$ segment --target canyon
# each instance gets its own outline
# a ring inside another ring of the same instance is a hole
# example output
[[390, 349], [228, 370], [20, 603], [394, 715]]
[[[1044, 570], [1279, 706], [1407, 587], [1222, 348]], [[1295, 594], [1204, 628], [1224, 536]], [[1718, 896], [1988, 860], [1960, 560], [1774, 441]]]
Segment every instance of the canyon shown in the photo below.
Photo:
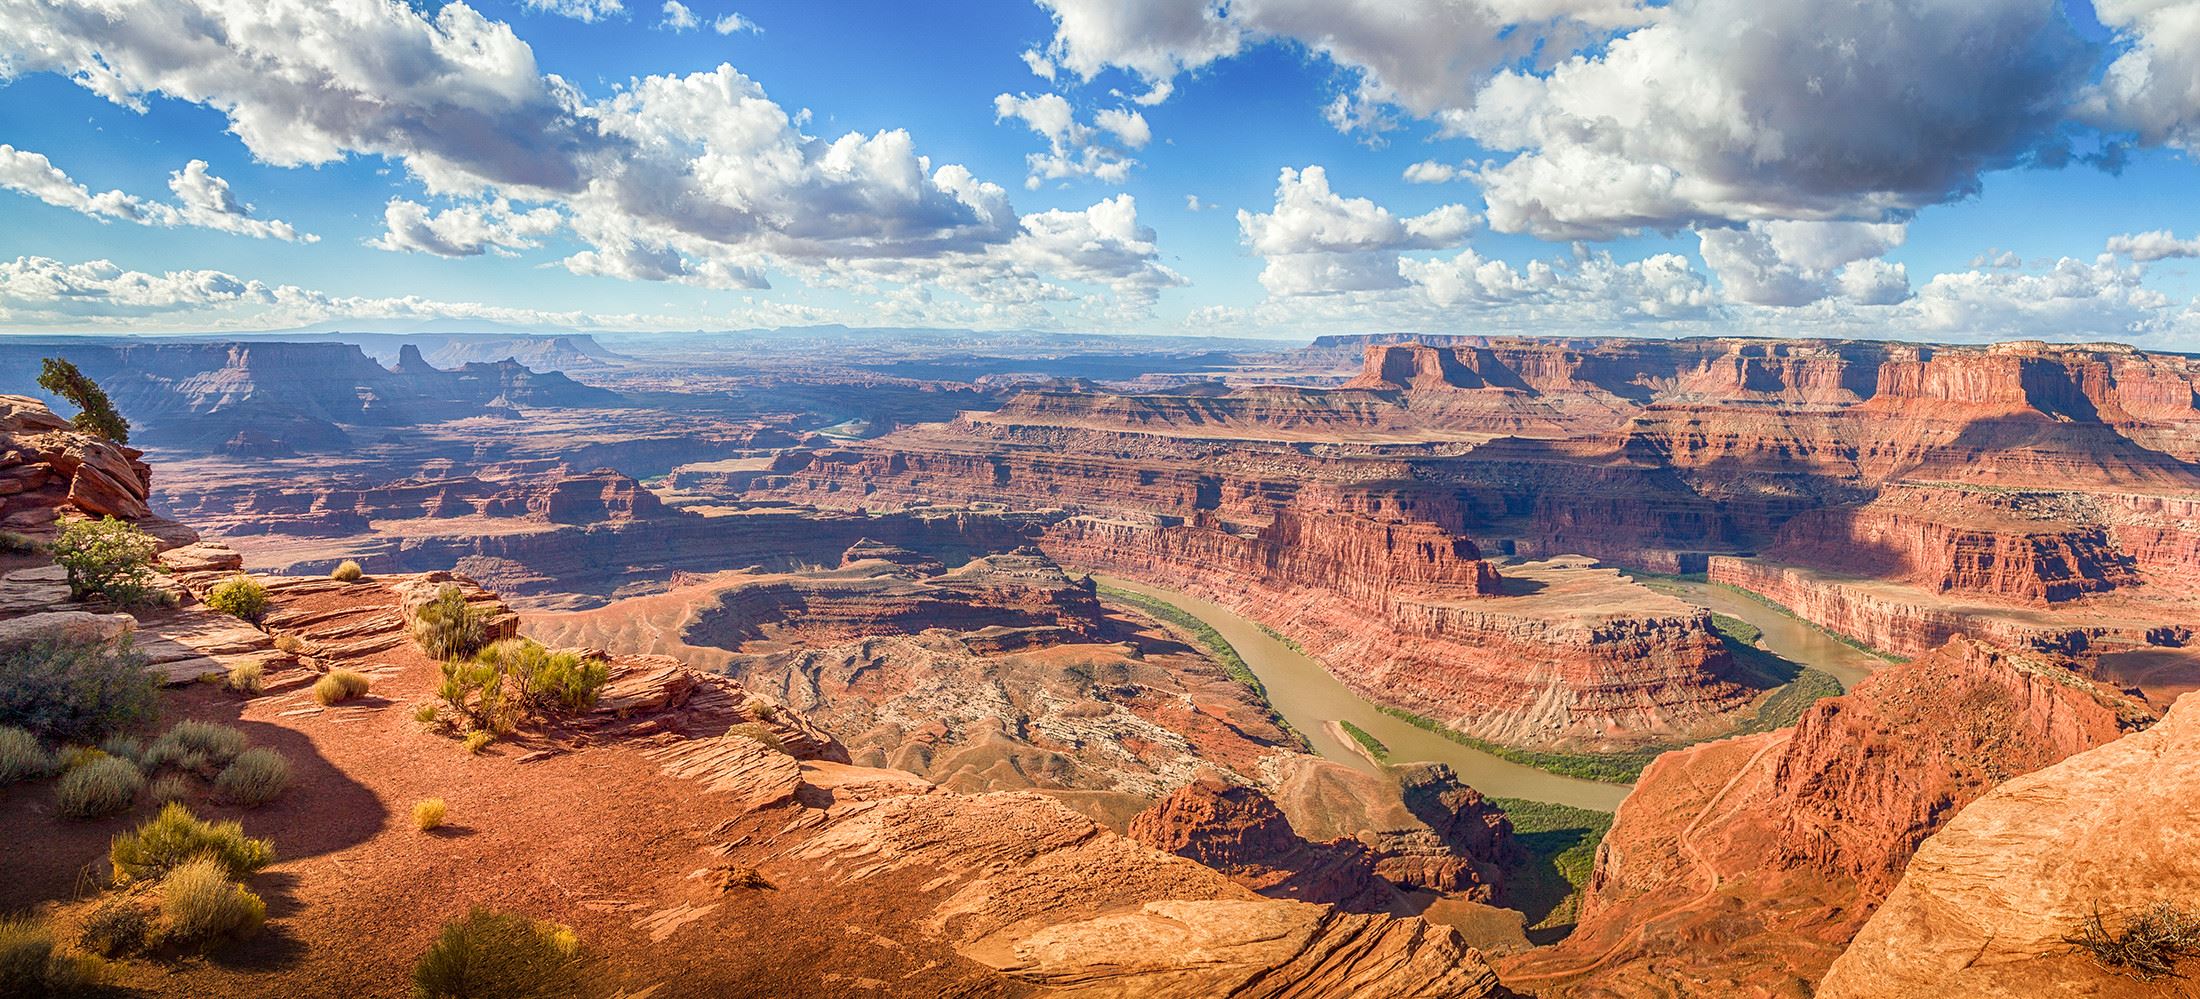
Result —
[[[459, 780], [398, 718], [434, 669], [405, 643], [398, 623], [427, 587], [459, 582], [511, 629], [610, 664], [617, 705], [566, 742], [516, 745], [485, 761], [537, 836], [581, 835], [547, 816], [558, 796], [595, 797], [590, 835], [668, 838], [603, 911], [560, 903], [557, 916], [687, 973], [755, 978], [787, 993], [896, 982], [890, 990], [1039, 994], [1875, 995], [1871, 983], [1965, 978], [1953, 996], [2012, 989], [2021, 979], [1921, 945], [1946, 928], [1962, 940], [2008, 940], [2009, 967], [2043, 967], [2074, 994], [2125, 994], [2091, 961], [2049, 943], [2086, 913], [2027, 901], [2069, 878], [2123, 919], [2155, 896], [2014, 845], [2025, 829], [2073, 829], [2036, 800], [2131, 822], [2138, 845], [2098, 851], [2189, 886], [2153, 831], [2190, 802], [2158, 800], [2153, 818], [2123, 816], [2092, 775], [2128, 772], [2143, 751], [2183, 768], [2178, 697], [2200, 687], [2200, 359], [2111, 345], [1367, 336], [1226, 349], [1206, 340], [1142, 347], [1098, 338], [998, 337], [936, 342], [836, 330], [784, 340], [304, 337], [10, 345], [0, 364], [27, 386], [38, 357], [65, 353], [104, 385], [140, 431], [139, 450], [87, 438], [30, 398], [0, 399], [0, 509], [9, 529], [49, 538], [58, 517], [111, 514], [144, 525], [168, 545], [178, 606], [127, 627], [176, 648], [171, 676], [209, 675], [246, 658], [305, 682], [343, 663], [387, 677], [397, 694], [363, 721], [397, 750], [353, 743], [328, 712], [285, 716], [302, 705], [241, 702], [254, 724], [303, 730], [380, 798], [417, 784], [406, 766]], [[794, 977], [782, 965], [742, 958], [710, 973], [664, 956], [682, 941], [765, 938], [796, 948], [815, 966]], [[205, 587], [244, 568], [268, 580], [277, 606], [262, 630], [225, 624], [202, 607]], [[40, 565], [0, 565], [0, 614], [76, 613]], [[1342, 694], [1312, 704], [1249, 652], [1247, 631], [1303, 657]], [[1839, 664], [1782, 658], [1735, 614], [1767, 615], [1843, 649]], [[774, 893], [700, 894], [680, 878], [726, 865], [762, 872]], [[1608, 796], [1510, 780], [1503, 767], [1596, 775]], [[757, 918], [824, 927], [825, 941], [756, 928]], [[345, 559], [373, 583], [346, 589], [319, 577]], [[234, 709], [189, 686], [172, 689], [190, 712]], [[323, 946], [335, 930], [308, 904], [294, 919]], [[392, 832], [330, 847], [362, 863]], [[236, 982], [205, 968], [189, 987], [212, 995]], [[310, 891], [394, 906], [314, 879]], [[273, 647], [274, 634], [301, 637], [303, 653]]]

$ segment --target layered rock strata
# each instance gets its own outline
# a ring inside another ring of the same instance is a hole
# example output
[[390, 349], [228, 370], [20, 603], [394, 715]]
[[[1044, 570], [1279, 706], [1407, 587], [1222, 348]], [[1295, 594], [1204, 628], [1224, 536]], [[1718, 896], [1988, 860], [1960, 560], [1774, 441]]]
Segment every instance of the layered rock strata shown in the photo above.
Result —
[[[1275, 571], [1269, 555], [1277, 532], [1242, 536], [1201, 524], [1135, 523], [1077, 516], [1051, 526], [1043, 544], [1057, 559], [1181, 589], [1236, 609], [1296, 638], [1344, 682], [1373, 699], [1442, 720], [1476, 736], [1505, 742], [1609, 745], [1668, 738], [1709, 726], [1747, 703], [1756, 692], [1721, 675], [1732, 663], [1704, 612], [1635, 586], [1612, 572], [1557, 561], [1511, 574], [1520, 584], [1508, 595], [1494, 571], [1470, 569], [1458, 555], [1474, 549], [1461, 539], [1435, 552], [1408, 550], [1395, 571], [1367, 562], [1323, 566], [1323, 571]], [[1307, 535], [1333, 521], [1296, 522], [1289, 535], [1303, 554]], [[1403, 525], [1391, 536], [1439, 535], [1427, 525]], [[1400, 581], [1375, 590], [1359, 581], [1387, 574]], [[1423, 587], [1409, 582], [1423, 572], [1448, 581]]]
[[1920, 842], [1998, 784], [2116, 739], [2152, 720], [2144, 705], [2073, 673], [2069, 661], [1957, 639], [1928, 656], [1875, 674], [1847, 695], [1817, 702], [1793, 728], [1697, 745], [1662, 755], [1646, 770], [1600, 847], [1578, 927], [1560, 946], [1515, 959], [1506, 969], [1507, 984], [1555, 995], [1632, 995], [1686, 989], [1803, 997], [1900, 876]]

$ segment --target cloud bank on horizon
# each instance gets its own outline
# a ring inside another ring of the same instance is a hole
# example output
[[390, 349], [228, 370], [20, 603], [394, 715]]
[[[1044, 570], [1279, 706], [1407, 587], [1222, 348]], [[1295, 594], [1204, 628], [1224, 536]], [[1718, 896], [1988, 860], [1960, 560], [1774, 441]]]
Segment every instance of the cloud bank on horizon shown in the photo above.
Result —
[[2200, 0], [1045, 0], [1026, 10], [910, 11], [900, 5], [569, 0], [0, 0], [0, 330], [223, 330], [413, 317], [578, 329], [725, 329], [817, 323], [1281, 335], [1358, 330], [2107, 339], [2200, 350], [2200, 24]]

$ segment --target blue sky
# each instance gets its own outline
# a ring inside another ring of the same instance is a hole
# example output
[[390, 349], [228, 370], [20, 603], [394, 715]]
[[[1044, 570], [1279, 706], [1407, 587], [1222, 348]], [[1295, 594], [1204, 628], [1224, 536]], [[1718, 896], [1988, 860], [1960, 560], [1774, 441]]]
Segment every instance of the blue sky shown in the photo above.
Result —
[[2200, 0], [1818, 2], [1575, 0], [1055, 0], [961, 4], [755, 2], [571, 0], [392, 5], [380, 0], [118, 0], [133, 16], [111, 21], [63, 0], [0, 13], [0, 327], [13, 331], [249, 329], [452, 321], [579, 329], [747, 328], [820, 322], [1249, 335], [1366, 330], [2104, 339], [2200, 350]]

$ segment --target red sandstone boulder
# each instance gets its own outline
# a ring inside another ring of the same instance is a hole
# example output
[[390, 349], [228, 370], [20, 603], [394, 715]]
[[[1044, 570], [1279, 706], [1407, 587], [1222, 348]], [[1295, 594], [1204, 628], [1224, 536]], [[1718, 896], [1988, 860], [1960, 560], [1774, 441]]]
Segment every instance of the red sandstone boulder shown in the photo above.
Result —
[[1211, 867], [1267, 897], [1333, 904], [1352, 912], [1388, 912], [1396, 896], [1390, 885], [1377, 875], [1375, 857], [1364, 845], [1346, 838], [1317, 844], [1300, 837], [1273, 802], [1257, 789], [1203, 779], [1184, 786], [1133, 818], [1126, 833], [1131, 839]]

